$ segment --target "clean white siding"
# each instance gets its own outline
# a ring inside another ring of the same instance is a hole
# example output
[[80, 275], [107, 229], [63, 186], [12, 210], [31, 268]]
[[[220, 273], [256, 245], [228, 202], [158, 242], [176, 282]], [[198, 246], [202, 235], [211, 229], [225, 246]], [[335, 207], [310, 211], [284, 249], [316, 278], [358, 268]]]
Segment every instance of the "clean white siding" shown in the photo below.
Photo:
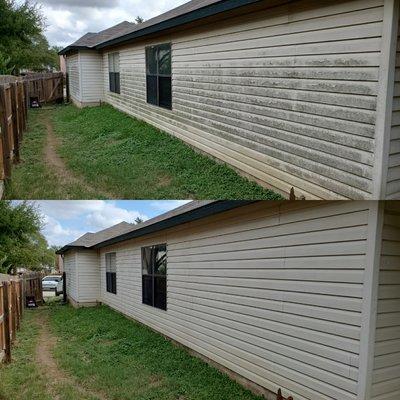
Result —
[[375, 346], [375, 354], [372, 393], [371, 400], [396, 400], [400, 399], [400, 203], [392, 203], [388, 202], [386, 205], [384, 225], [382, 239], [382, 254], [381, 259], [378, 298], [378, 309]]
[[68, 251], [64, 257], [64, 269], [66, 276], [67, 296], [77, 302], [78, 296], [78, 289], [77, 272], [76, 255], [76, 251]]
[[387, 189], [387, 199], [400, 199], [400, 33], [399, 31], [397, 45], [396, 68], [393, 105], [392, 124], [390, 147]]
[[81, 88], [80, 74], [79, 55], [77, 54], [67, 56], [67, 72], [69, 76], [69, 83], [70, 95], [75, 101], [80, 102], [81, 100], [81, 91], [80, 86]]
[[[104, 53], [103, 62], [105, 93], [105, 100], [121, 110], [147, 121], [243, 171], [279, 191], [287, 193], [295, 186], [297, 196], [302, 194], [309, 198], [370, 198], [372, 190], [372, 173], [377, 99], [384, 0], [325, 1], [302, 0], [228, 20], [222, 21], [139, 44], [120, 48], [121, 80], [121, 95], [108, 92], [108, 54]], [[173, 98], [173, 112], [146, 104], [145, 79], [145, 45], [172, 42]]]
[[81, 72], [82, 82], [81, 86], [82, 92], [81, 100], [83, 104], [87, 103], [92, 104], [100, 103], [103, 97], [103, 82], [102, 59], [102, 55], [94, 51], [88, 52], [80, 51], [80, 68]]
[[78, 292], [77, 303], [92, 303], [98, 300], [100, 292], [100, 271], [98, 253], [90, 250], [79, 250], [77, 253], [77, 263], [78, 285]]
[[[268, 389], [276, 393], [279, 388], [283, 388], [285, 397], [291, 395], [297, 400], [355, 400], [357, 391], [361, 325], [361, 316], [367, 233], [368, 202], [321, 203], [288, 203], [278, 206], [270, 201], [248, 206], [162, 232], [101, 250], [101, 301], [129, 316], [136, 319]], [[168, 311], [163, 311], [142, 304], [141, 279], [141, 246], [167, 242], [168, 260]], [[105, 253], [115, 250], [117, 259], [117, 295], [105, 291]]]

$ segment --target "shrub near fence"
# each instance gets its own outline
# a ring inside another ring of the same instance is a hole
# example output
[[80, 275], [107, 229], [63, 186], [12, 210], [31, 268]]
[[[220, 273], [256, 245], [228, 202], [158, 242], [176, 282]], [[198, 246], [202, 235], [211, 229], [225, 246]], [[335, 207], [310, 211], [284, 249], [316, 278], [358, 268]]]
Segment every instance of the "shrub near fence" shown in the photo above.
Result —
[[[19, 162], [19, 150], [23, 135], [27, 123], [28, 109], [31, 99], [35, 99], [41, 104], [63, 100], [63, 91], [64, 79], [62, 73], [44, 73], [42, 74], [33, 74], [22, 77], [8, 76], [0, 76], [0, 182], [11, 178], [11, 172], [12, 162]], [[0, 189], [0, 199], [2, 194]]]

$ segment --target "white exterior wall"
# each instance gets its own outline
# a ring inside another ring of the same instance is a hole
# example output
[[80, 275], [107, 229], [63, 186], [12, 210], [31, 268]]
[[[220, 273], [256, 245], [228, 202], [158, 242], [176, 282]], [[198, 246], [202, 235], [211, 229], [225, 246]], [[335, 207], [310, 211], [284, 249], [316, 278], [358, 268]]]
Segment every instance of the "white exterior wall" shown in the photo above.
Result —
[[70, 249], [64, 256], [63, 264], [64, 266], [64, 271], [66, 274], [66, 289], [68, 298], [72, 298], [72, 300], [76, 302], [78, 299], [78, 286], [76, 261], [77, 261], [76, 251]]
[[[371, 198], [373, 189], [374, 144], [377, 98], [379, 92], [382, 43], [384, 0], [325, 1], [301, 0], [261, 12], [223, 21], [133, 45], [120, 47], [121, 94], [110, 93], [108, 89], [108, 53], [104, 53], [103, 61], [105, 101], [180, 138], [192, 145], [228, 163], [278, 191], [288, 193], [295, 186], [297, 195], [304, 195], [308, 198]], [[166, 110], [146, 104], [145, 65], [145, 45], [172, 42], [173, 110]]]
[[[101, 301], [108, 305], [170, 337], [256, 383], [276, 393], [279, 388], [283, 388], [285, 397], [291, 395], [297, 400], [357, 400], [359, 373], [359, 360], [364, 288], [369, 208], [369, 202], [283, 204], [279, 207], [270, 202], [244, 207], [165, 231], [161, 233], [102, 249], [100, 253], [101, 271]], [[142, 304], [141, 273], [141, 246], [167, 242], [168, 261], [167, 286], [167, 312]], [[117, 269], [117, 295], [107, 293], [105, 279], [105, 252], [116, 251]]]
[[82, 80], [81, 86], [82, 94], [81, 99], [82, 105], [95, 105], [100, 103], [103, 98], [103, 84], [102, 55], [94, 51], [80, 51], [80, 68]]
[[97, 252], [89, 250], [79, 250], [77, 253], [77, 264], [78, 286], [78, 296], [76, 300], [79, 304], [90, 303], [96, 303], [100, 294], [100, 266]]
[[67, 72], [69, 76], [69, 87], [71, 99], [75, 102], [81, 102], [81, 79], [80, 74], [79, 55], [78, 53], [68, 56], [66, 60], [67, 66]]
[[380, 268], [380, 274], [378, 291], [377, 316], [374, 359], [374, 369], [372, 381], [372, 389], [371, 400], [396, 400], [400, 399], [400, 203], [387, 203], [385, 213], [382, 237], [382, 246]]

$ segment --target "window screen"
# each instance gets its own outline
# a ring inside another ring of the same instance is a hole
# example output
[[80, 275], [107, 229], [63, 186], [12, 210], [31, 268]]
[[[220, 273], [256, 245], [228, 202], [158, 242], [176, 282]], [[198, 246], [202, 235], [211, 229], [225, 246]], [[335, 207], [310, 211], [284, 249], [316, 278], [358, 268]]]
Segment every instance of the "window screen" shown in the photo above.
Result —
[[162, 44], [162, 45], [147, 47], [146, 50], [146, 78], [147, 98], [147, 102], [164, 108], [171, 109], [172, 107], [172, 91], [171, 68], [171, 44]]
[[161, 244], [142, 248], [142, 303], [165, 310], [167, 307], [167, 287], [166, 283], [167, 265], [167, 253], [165, 244]]
[[116, 282], [116, 253], [107, 253], [106, 255], [105, 253], [106, 267], [106, 291], [115, 294], [117, 293]]
[[120, 74], [119, 57], [119, 53], [111, 53], [108, 55], [109, 67], [109, 87], [110, 91], [116, 93], [120, 93]]

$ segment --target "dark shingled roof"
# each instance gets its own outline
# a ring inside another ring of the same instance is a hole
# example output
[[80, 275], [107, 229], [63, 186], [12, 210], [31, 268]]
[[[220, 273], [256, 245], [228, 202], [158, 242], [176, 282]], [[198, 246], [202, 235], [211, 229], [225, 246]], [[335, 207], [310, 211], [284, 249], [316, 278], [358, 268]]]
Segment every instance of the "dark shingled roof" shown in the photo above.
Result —
[[[167, 29], [209, 16], [246, 5], [258, 2], [263, 0], [193, 0], [182, 5], [139, 24], [132, 23], [125, 21], [120, 24], [97, 33], [89, 33], [85, 35], [72, 44], [63, 49], [59, 54], [66, 54], [68, 51], [80, 49], [96, 49], [130, 40], [136, 37], [140, 37]], [[190, 15], [192, 15], [192, 18], [186, 17]]]
[[123, 21], [123, 22], [111, 27], [97, 33], [93, 33], [91, 32], [86, 34], [76, 41], [70, 46], [84, 47], [91, 48], [103, 42], [125, 34], [130, 32], [136, 25], [127, 21]]
[[177, 208], [139, 224], [131, 224], [124, 222], [121, 223], [96, 233], [87, 233], [73, 242], [66, 245], [56, 253], [61, 254], [72, 248], [94, 248], [103, 247], [115, 243], [144, 235], [152, 232], [181, 224], [186, 222], [232, 209], [254, 202], [255, 201], [193, 201]]

